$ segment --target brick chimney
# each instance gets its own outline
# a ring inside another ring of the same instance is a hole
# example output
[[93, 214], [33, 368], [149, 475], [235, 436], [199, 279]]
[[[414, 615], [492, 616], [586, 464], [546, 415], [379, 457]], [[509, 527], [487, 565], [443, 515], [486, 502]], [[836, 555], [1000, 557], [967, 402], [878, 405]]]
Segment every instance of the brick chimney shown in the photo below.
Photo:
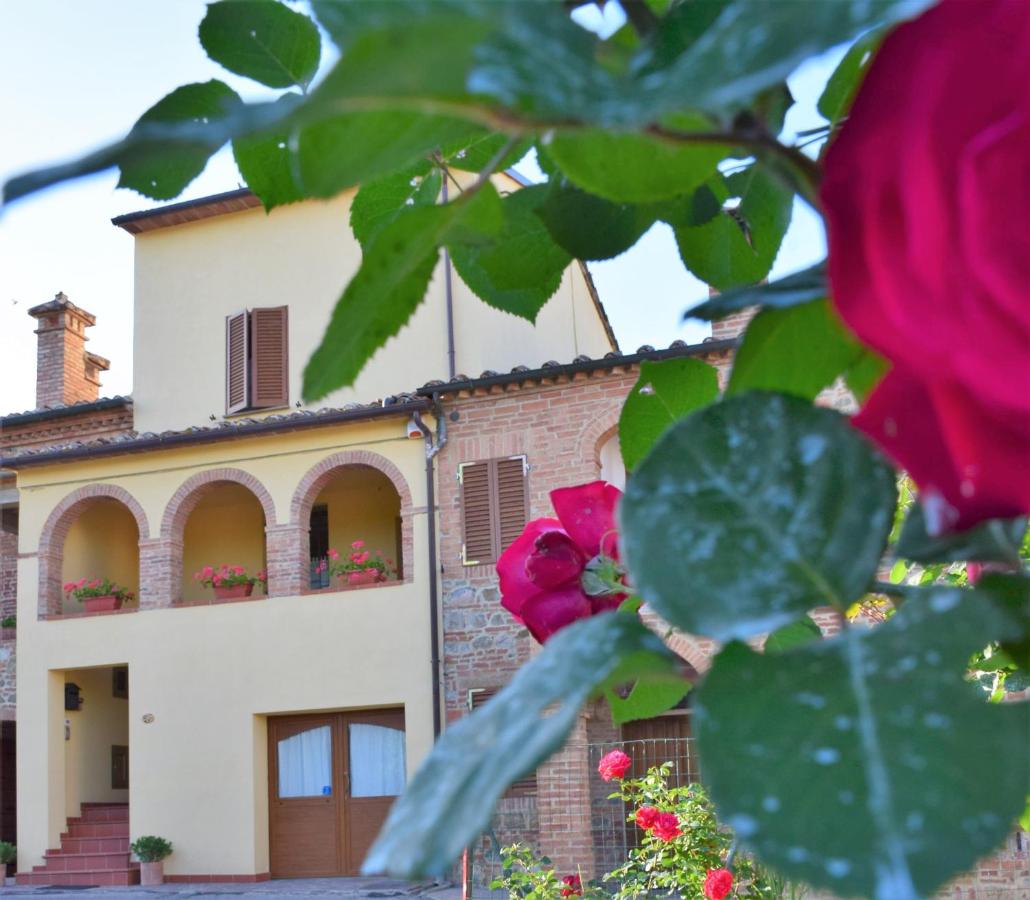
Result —
[[59, 292], [52, 301], [38, 305], [28, 310], [28, 314], [38, 321], [36, 400], [36, 408], [42, 408], [98, 400], [100, 383], [100, 372], [109, 369], [109, 360], [85, 350], [86, 335], [85, 330], [95, 324], [95, 317], [71, 303], [65, 294]]

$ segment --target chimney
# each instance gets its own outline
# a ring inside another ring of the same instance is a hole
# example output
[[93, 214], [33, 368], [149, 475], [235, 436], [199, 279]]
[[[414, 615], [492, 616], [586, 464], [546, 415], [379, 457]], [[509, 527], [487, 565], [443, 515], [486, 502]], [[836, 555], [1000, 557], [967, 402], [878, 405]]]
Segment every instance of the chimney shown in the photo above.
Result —
[[27, 313], [38, 321], [36, 397], [36, 407], [40, 408], [94, 401], [99, 397], [100, 372], [109, 369], [109, 360], [85, 350], [85, 329], [95, 324], [95, 317], [71, 303], [65, 294], [59, 292], [52, 301], [32, 307]]

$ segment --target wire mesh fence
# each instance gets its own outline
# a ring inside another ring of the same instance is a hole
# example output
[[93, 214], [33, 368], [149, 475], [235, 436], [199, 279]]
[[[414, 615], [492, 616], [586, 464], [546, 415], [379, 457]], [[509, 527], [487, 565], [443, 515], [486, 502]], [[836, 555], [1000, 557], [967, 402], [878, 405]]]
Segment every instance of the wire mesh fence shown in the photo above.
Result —
[[632, 812], [619, 798], [611, 799], [612, 787], [596, 774], [601, 756], [614, 749], [624, 750], [634, 762], [626, 777], [641, 777], [651, 767], [667, 762], [671, 764], [669, 786], [684, 786], [699, 779], [696, 753], [691, 738], [668, 737], [634, 740], [602, 741], [583, 744], [570, 761], [568, 752], [541, 767], [535, 778], [525, 779], [499, 801], [489, 828], [470, 849], [473, 882], [485, 886], [501, 874], [500, 849], [517, 842], [532, 848], [538, 857], [550, 857], [559, 875], [578, 872], [586, 879], [600, 877], [625, 861], [627, 852], [639, 842], [639, 830], [627, 819]]

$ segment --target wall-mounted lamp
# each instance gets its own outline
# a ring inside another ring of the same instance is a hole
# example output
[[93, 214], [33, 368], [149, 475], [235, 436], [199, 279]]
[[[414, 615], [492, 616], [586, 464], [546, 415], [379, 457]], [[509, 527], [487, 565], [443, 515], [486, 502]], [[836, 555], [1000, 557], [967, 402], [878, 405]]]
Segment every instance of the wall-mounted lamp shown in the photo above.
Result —
[[416, 421], [414, 416], [412, 416], [407, 424], [406, 432], [408, 439], [421, 439], [423, 436], [423, 432]]

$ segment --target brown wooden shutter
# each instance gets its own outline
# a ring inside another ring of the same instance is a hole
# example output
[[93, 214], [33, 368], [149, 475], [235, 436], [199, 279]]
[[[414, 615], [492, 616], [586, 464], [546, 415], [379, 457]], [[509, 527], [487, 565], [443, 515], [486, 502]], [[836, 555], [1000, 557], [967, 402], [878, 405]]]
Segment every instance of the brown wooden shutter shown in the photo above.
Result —
[[463, 521], [463, 564], [468, 565], [491, 562], [493, 558], [493, 533], [490, 496], [489, 462], [465, 463], [459, 467], [461, 486]]
[[273, 308], [253, 309], [250, 314], [251, 362], [251, 407], [256, 408], [282, 407], [288, 405], [288, 351], [287, 306]]
[[464, 463], [459, 468], [462, 487], [463, 527], [463, 561], [465, 565], [487, 564], [495, 562], [501, 554], [521, 533], [528, 519], [528, 499], [525, 472], [525, 457], [519, 456], [473, 463]]
[[248, 406], [249, 392], [248, 342], [249, 338], [247, 315], [245, 311], [226, 317], [226, 412], [233, 413], [244, 409]]
[[496, 472], [497, 534], [496, 557], [500, 555], [522, 532], [528, 520], [528, 501], [525, 474], [525, 458], [520, 456], [496, 461]]

